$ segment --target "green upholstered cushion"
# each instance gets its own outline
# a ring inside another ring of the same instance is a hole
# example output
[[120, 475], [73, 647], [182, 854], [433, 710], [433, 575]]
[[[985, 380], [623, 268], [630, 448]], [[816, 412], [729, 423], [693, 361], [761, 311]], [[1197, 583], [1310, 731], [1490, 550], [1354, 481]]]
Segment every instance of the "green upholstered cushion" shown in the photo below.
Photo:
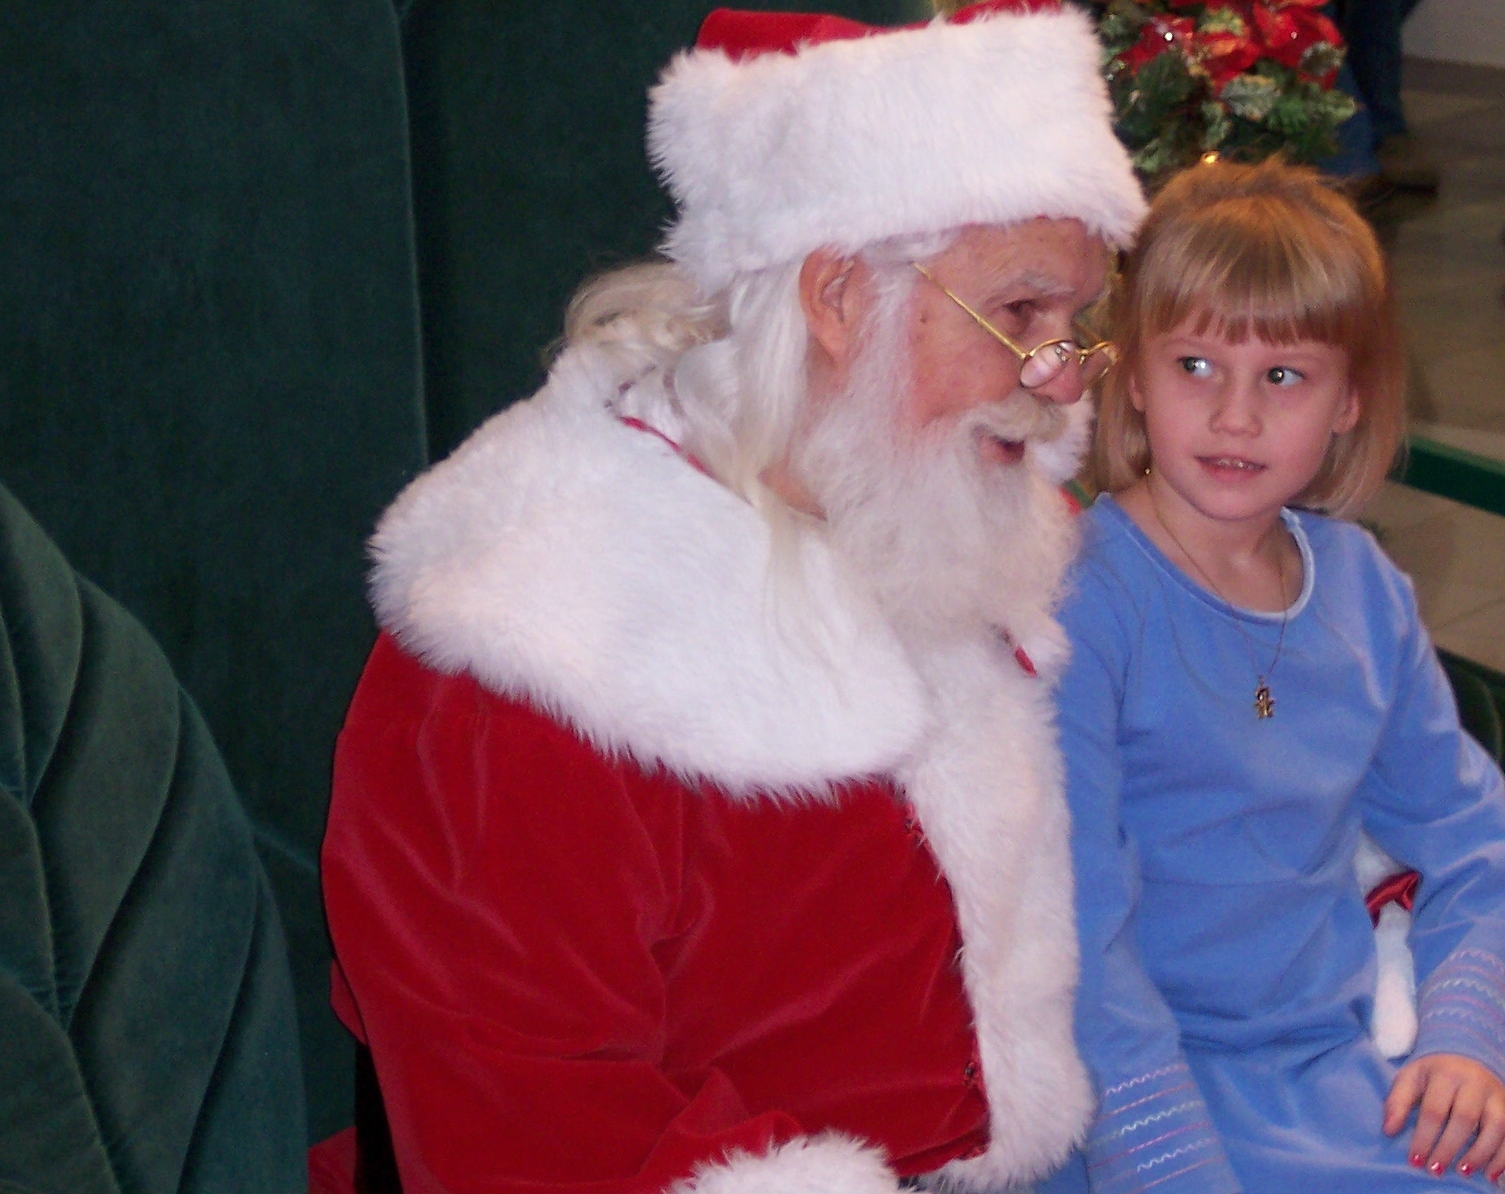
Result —
[[278, 914], [244, 814], [204, 723], [151, 638], [121, 607], [78, 576], [7, 490], [0, 489], [0, 1043], [0, 1189], [85, 1194], [94, 1191], [277, 1191], [301, 1189], [305, 1179], [303, 1098], [292, 987]]
[[1481, 664], [1446, 651], [1438, 652], [1456, 697], [1463, 726], [1485, 747], [1498, 764], [1505, 755], [1505, 734], [1502, 730], [1502, 712], [1505, 708], [1505, 676]]

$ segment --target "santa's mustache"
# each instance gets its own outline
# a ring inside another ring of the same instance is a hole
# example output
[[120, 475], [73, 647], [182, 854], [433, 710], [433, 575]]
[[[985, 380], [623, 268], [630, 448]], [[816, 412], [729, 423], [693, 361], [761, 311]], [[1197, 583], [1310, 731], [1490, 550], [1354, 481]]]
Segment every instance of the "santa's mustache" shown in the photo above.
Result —
[[1052, 401], [1038, 399], [1026, 393], [1017, 393], [1002, 401], [978, 406], [961, 417], [958, 429], [965, 436], [986, 436], [1009, 442], [1050, 442], [1064, 434], [1069, 424], [1065, 407]]

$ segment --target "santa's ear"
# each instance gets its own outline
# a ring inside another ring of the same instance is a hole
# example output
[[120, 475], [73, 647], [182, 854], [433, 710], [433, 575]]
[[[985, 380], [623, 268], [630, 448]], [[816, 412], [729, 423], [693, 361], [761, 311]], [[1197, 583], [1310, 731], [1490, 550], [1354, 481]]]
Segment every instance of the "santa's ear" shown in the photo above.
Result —
[[855, 352], [868, 271], [859, 259], [844, 255], [831, 248], [820, 248], [809, 254], [804, 261], [799, 274], [799, 299], [811, 340], [826, 355], [839, 372], [851, 360]]

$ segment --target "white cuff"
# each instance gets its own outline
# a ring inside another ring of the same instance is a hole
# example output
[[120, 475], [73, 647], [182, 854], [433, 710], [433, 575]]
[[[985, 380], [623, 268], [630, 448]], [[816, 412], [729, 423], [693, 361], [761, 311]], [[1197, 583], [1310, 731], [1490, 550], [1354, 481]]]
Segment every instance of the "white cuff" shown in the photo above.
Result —
[[830, 1133], [819, 1136], [795, 1139], [758, 1155], [739, 1150], [729, 1154], [724, 1161], [701, 1166], [691, 1177], [670, 1187], [669, 1194], [897, 1194], [898, 1180], [888, 1166], [882, 1152], [851, 1137]]

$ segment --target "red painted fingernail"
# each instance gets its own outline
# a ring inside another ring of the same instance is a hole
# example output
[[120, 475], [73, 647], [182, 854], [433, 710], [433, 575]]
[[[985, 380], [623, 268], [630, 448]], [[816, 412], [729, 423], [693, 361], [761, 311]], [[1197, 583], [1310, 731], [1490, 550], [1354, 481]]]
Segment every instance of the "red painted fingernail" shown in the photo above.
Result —
[[1423, 1155], [1419, 1153], [1412, 1153], [1409, 1159], [1411, 1165], [1418, 1168], [1423, 1167], [1425, 1163], [1425, 1159]]
[[1430, 1173], [1440, 1176], [1445, 1170], [1445, 1166], [1440, 1162], [1433, 1161], [1428, 1167]]
[[1489, 1181], [1494, 1182], [1498, 1182], [1505, 1174], [1505, 1168], [1503, 1168], [1487, 1175]]
[[1474, 1170], [1472, 1165], [1466, 1162], [1462, 1162], [1457, 1167], [1458, 1172], [1464, 1176], [1468, 1176], [1472, 1174]]

